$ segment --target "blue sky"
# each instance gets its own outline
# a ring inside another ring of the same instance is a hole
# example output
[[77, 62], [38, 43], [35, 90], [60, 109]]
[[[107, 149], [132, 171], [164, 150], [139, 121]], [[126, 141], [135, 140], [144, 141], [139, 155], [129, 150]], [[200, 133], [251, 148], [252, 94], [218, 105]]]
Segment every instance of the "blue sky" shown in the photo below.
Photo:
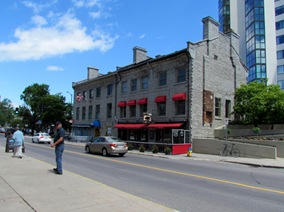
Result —
[[67, 91], [73, 94], [72, 83], [87, 79], [87, 67], [97, 67], [102, 74], [116, 70], [116, 66], [123, 66], [131, 64], [133, 60], [133, 47], [138, 46], [147, 50], [147, 55], [151, 57], [167, 54], [186, 48], [186, 41], [196, 42], [202, 40], [202, 18], [210, 16], [218, 21], [218, 0], [205, 0], [201, 1], [191, 0], [59, 0], [1, 0], [0, 27], [0, 95], [2, 99], [6, 98], [10, 99], [15, 107], [24, 103], [19, 98], [25, 88], [35, 83], [49, 85], [51, 95], [60, 93], [66, 97], [66, 101], [70, 102], [71, 96]]

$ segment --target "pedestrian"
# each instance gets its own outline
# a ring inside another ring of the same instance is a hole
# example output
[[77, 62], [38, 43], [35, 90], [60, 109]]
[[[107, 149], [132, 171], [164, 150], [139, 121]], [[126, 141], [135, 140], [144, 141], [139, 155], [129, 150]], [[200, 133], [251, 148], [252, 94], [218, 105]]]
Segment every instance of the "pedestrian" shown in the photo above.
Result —
[[63, 174], [62, 165], [62, 156], [64, 149], [64, 140], [65, 132], [60, 121], [57, 121], [55, 125], [56, 129], [56, 132], [54, 137], [54, 141], [55, 142], [51, 143], [51, 148], [55, 147], [56, 163], [56, 168], [53, 169], [56, 175], [57, 174], [61, 175]]
[[13, 135], [14, 143], [14, 150], [13, 157], [17, 157], [21, 159], [22, 159], [22, 149], [24, 142], [24, 136], [22, 130], [21, 132], [17, 126], [16, 130]]
[[9, 130], [7, 133], [6, 141], [6, 145], [5, 152], [7, 152], [8, 153], [10, 148], [10, 144], [11, 146], [10, 141], [12, 138], [13, 140], [13, 135], [11, 131]]

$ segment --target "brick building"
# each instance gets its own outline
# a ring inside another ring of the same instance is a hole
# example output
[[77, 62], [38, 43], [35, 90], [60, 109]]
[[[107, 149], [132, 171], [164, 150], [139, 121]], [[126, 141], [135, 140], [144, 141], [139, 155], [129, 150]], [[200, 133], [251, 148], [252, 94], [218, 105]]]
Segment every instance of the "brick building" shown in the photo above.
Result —
[[[237, 87], [246, 83], [247, 70], [240, 59], [238, 51], [239, 36], [233, 32], [224, 35], [218, 31], [219, 24], [209, 16], [202, 20], [203, 24], [203, 40], [196, 43], [187, 42], [186, 48], [167, 55], [160, 55], [153, 58], [148, 57], [145, 49], [138, 47], [133, 48], [133, 63], [127, 66], [121, 67], [114, 71], [104, 75], [100, 75], [97, 68], [88, 68], [88, 79], [73, 84], [75, 98], [73, 110], [74, 114], [73, 133], [77, 135], [94, 136], [110, 134], [128, 140], [163, 143], [170, 143], [174, 140], [175, 144], [183, 141], [178, 140], [186, 135], [187, 143], [194, 137], [213, 137], [214, 129], [223, 125], [225, 117], [230, 120], [234, 118], [231, 114], [234, 103], [234, 94]], [[145, 114], [150, 117], [151, 122], [145, 124]]]

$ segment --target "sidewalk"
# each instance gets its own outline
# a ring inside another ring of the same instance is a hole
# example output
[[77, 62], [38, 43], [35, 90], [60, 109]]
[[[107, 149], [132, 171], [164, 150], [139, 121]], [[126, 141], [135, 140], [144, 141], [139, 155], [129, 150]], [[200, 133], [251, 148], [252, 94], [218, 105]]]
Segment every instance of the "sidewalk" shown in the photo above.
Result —
[[[149, 211], [157, 212], [176, 211], [174, 210], [147, 200], [124, 192], [65, 170], [63, 175], [55, 175], [53, 172], [53, 165], [41, 161], [24, 155], [23, 159], [13, 158], [11, 153], [4, 153], [4, 148], [0, 146], [0, 212], [17, 211], [27, 212], [32, 211], [87, 211], [134, 211], [132, 212]], [[180, 155], [166, 155], [162, 153], [154, 154], [150, 152], [129, 151], [129, 154], [137, 154], [147, 156], [159, 157], [178, 160], [203, 160], [216, 162], [237, 163], [263, 167], [284, 168], [284, 159], [280, 158], [275, 160], [271, 159], [261, 159], [243, 158], [223, 157], [216, 155], [210, 155], [193, 153], [189, 158], [186, 154]], [[67, 142], [68, 144], [85, 146], [84, 144]]]
[[63, 175], [54, 175], [52, 165], [24, 155], [23, 159], [13, 158], [11, 153], [5, 153], [3, 147], [0, 147], [0, 212], [19, 211], [23, 212], [38, 211], [42, 212], [47, 211], [97, 211], [132, 211], [136, 212], [145, 211], [162, 212], [174, 210], [147, 200], [124, 192], [116, 189], [65, 170]]

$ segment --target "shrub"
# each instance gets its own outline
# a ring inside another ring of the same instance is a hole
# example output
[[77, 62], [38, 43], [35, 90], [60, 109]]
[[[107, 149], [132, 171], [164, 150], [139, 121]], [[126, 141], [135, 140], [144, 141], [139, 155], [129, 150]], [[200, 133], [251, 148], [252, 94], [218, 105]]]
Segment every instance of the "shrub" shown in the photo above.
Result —
[[171, 153], [171, 148], [167, 146], [164, 148], [164, 152], [167, 156], [168, 155]]
[[128, 143], [128, 150], [133, 150], [134, 148], [132, 144], [130, 143]]
[[255, 127], [252, 129], [253, 133], [257, 134], [257, 137], [258, 135], [261, 131], [262, 130], [258, 127]]
[[155, 144], [152, 148], [152, 153], [158, 153], [158, 146], [156, 145]]
[[145, 152], [145, 147], [142, 143], [139, 147], [139, 151], [141, 152]]

